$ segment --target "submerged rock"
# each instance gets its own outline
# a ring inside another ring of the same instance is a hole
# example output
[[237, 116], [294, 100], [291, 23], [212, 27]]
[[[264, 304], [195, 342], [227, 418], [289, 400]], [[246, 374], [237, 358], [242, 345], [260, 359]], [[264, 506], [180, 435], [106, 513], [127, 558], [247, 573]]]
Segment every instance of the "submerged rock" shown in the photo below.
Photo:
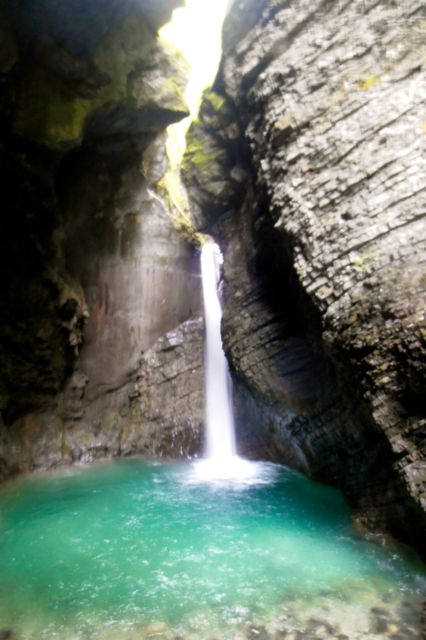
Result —
[[372, 618], [371, 629], [372, 633], [377, 634], [382, 634], [388, 631], [389, 624], [389, 613], [387, 609], [377, 607], [371, 608], [371, 620]]

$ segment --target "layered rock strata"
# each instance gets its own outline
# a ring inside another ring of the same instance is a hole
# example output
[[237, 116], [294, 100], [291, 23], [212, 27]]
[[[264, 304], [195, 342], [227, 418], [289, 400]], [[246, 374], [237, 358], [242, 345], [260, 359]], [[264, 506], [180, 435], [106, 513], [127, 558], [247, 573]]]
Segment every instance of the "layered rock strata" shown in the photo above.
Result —
[[333, 2], [259, 2], [235, 1], [225, 24], [223, 61], [213, 92], [205, 98], [198, 123], [192, 126], [184, 169], [196, 225], [216, 235], [224, 253], [225, 312], [223, 330], [226, 348], [240, 392], [237, 402], [242, 447], [256, 455], [285, 461], [343, 489], [357, 509], [360, 522], [370, 527], [385, 528], [424, 550], [425, 528], [425, 275], [425, 125], [422, 107], [425, 101], [424, 8], [421, 3]]

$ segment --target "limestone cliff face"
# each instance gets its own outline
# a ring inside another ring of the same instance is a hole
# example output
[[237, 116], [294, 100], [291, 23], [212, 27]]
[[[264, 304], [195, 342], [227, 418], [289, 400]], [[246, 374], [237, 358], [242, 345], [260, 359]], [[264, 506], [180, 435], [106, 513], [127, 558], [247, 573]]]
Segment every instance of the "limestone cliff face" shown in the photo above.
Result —
[[[40, 0], [18, 3], [6, 0], [0, 9], [0, 151], [3, 211], [0, 223], [0, 278], [2, 293], [0, 313], [0, 476], [12, 468], [25, 469], [67, 461], [147, 449], [166, 452], [165, 430], [186, 424], [187, 416], [177, 411], [169, 427], [157, 420], [160, 431], [147, 446], [148, 437], [143, 435], [155, 418], [141, 418], [139, 444], [126, 445], [122, 418], [112, 418], [139, 374], [141, 351], [148, 352], [159, 338], [199, 312], [199, 278], [194, 249], [176, 231], [164, 203], [156, 193], [156, 184], [167, 169], [164, 128], [188, 114], [183, 98], [187, 69], [180, 55], [160, 42], [155, 31], [180, 3], [176, 0], [140, 1], [94, 0], [68, 3]], [[171, 452], [192, 450], [199, 435], [188, 435], [170, 443]], [[76, 416], [70, 418], [69, 403], [77, 403]], [[175, 405], [178, 399], [169, 391]]]
[[214, 93], [206, 96], [198, 123], [191, 128], [184, 172], [197, 225], [217, 236], [225, 255], [224, 276], [226, 304], [223, 331], [226, 347], [240, 392], [237, 397], [242, 447], [254, 455], [266, 455], [292, 464], [342, 488], [358, 508], [360, 520], [369, 526], [387, 528], [421, 548], [425, 530], [425, 333], [424, 316], [425, 208], [424, 115], [421, 108], [426, 96], [422, 7], [420, 3], [326, 2], [262, 2], [246, 0], [234, 3], [224, 27], [224, 54]]

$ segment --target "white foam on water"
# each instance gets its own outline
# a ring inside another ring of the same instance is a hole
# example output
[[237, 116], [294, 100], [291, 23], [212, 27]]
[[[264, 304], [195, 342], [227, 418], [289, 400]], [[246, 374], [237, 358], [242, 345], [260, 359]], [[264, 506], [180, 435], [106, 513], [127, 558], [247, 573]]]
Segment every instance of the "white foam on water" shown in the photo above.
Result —
[[219, 461], [213, 458], [205, 458], [192, 463], [189, 473], [186, 476], [186, 483], [191, 484], [196, 484], [207, 483], [217, 487], [225, 487], [228, 489], [242, 489], [262, 485], [268, 485], [272, 483], [279, 474], [280, 467], [271, 463], [248, 461], [236, 455], [235, 456]]

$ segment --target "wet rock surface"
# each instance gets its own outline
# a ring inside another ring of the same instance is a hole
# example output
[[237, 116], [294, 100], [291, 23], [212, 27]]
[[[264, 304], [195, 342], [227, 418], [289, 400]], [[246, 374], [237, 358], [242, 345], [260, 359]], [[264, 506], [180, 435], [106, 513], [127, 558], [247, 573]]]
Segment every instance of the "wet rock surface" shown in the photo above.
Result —
[[40, 468], [52, 468], [62, 464], [85, 462], [114, 456], [145, 455], [149, 457], [188, 457], [198, 454], [201, 449], [204, 399], [203, 388], [203, 357], [204, 329], [202, 320], [198, 318], [187, 321], [158, 339], [152, 347], [143, 353], [135, 370], [124, 385], [94, 399], [87, 398], [88, 378], [82, 371], [74, 372], [62, 393], [57, 396], [56, 403], [46, 411], [33, 412], [16, 421], [9, 430], [5, 454], [9, 471], [24, 472]]
[[143, 157], [144, 171], [140, 169], [138, 156], [132, 156], [120, 167], [99, 157], [82, 152], [62, 169], [65, 182], [70, 172], [74, 175], [73, 183], [64, 190], [62, 211], [63, 243], [67, 264], [75, 279], [83, 283], [89, 317], [85, 321], [84, 344], [79, 360], [79, 367], [89, 378], [87, 396], [92, 398], [124, 384], [135, 369], [141, 351], [150, 348], [156, 339], [196, 313], [200, 306], [200, 282], [197, 255], [194, 249], [176, 232], [165, 204], [155, 192], [155, 182], [161, 170], [152, 172], [154, 165], [164, 163], [164, 138], [162, 137], [150, 145]]
[[[361, 526], [386, 528], [424, 550], [425, 529], [424, 366], [425, 361], [423, 264], [425, 259], [424, 126], [421, 105], [425, 99], [424, 64], [418, 57], [423, 10], [420, 3], [316, 3], [252, 2], [235, 2], [224, 28], [224, 56], [215, 86], [216, 98], [208, 98], [190, 135], [193, 149], [204, 150], [205, 172], [198, 186], [191, 149], [184, 166], [184, 176], [193, 200], [194, 219], [200, 228], [209, 229], [218, 238], [224, 253], [224, 341], [241, 393], [236, 406], [241, 416], [240, 437], [244, 451], [244, 432], [248, 429], [255, 456], [265, 454], [303, 469], [342, 488], [357, 508]], [[254, 407], [257, 420], [247, 428], [243, 423]], [[218, 186], [217, 175], [227, 176], [226, 184]], [[232, 176], [240, 176], [238, 187]]]

